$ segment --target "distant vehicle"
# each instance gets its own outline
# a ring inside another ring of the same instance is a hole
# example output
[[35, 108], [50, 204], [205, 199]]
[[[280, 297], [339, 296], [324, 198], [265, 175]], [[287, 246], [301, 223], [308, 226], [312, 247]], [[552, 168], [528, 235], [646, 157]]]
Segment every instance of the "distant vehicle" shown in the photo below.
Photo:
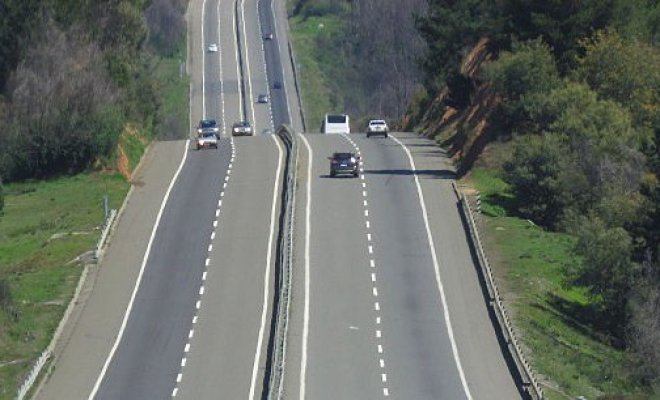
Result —
[[211, 43], [208, 47], [208, 52], [216, 52], [218, 51], [218, 47], [216, 43]]
[[220, 137], [219, 128], [216, 121], [212, 119], [202, 119], [204, 120], [200, 120], [199, 124], [197, 126], [197, 131], [198, 135], [201, 134], [209, 132], [214, 133], [219, 140]]
[[326, 114], [326, 115], [322, 124], [322, 133], [330, 134], [339, 133], [343, 133], [347, 134], [351, 132], [350, 131], [349, 116], [345, 114]]
[[282, 87], [282, 83], [279, 81], [274, 81], [273, 86], [274, 89], [281, 89]]
[[330, 175], [333, 177], [343, 174], [346, 175], [351, 175], [354, 177], [359, 177], [360, 156], [350, 152], [336, 152], [329, 158], [330, 162]]
[[267, 33], [263, 35], [263, 39], [266, 40], [272, 40], [273, 38], [273, 34], [271, 33]]
[[260, 94], [258, 97], [258, 98], [257, 102], [260, 103], [264, 104], [269, 102], [269, 100], [268, 95], [264, 94]]
[[233, 124], [232, 131], [232, 135], [235, 136], [251, 136], [253, 135], [253, 131], [251, 126], [249, 122], [247, 121], [241, 121]]
[[196, 146], [197, 150], [205, 148], [213, 148], [218, 149], [218, 139], [216, 135], [212, 132], [205, 132], [198, 135], [196, 142]]
[[368, 124], [367, 129], [366, 136], [368, 137], [376, 135], [381, 135], [385, 137], [388, 137], [389, 128], [384, 120], [370, 120]]

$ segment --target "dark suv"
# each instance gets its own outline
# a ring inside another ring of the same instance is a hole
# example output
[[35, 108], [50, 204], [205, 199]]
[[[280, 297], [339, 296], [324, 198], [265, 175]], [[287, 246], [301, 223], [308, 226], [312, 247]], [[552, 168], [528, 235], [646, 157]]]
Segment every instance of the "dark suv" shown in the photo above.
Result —
[[352, 175], [354, 177], [359, 177], [360, 156], [354, 153], [346, 152], [335, 152], [330, 158], [330, 175], [333, 177], [340, 174]]

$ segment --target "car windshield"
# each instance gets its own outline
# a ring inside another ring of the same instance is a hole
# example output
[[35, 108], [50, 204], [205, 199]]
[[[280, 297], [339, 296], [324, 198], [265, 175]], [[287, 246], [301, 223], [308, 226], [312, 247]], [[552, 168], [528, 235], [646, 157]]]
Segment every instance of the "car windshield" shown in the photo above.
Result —
[[200, 123], [200, 127], [203, 128], [211, 128], [216, 126], [216, 121], [214, 120], [202, 120]]

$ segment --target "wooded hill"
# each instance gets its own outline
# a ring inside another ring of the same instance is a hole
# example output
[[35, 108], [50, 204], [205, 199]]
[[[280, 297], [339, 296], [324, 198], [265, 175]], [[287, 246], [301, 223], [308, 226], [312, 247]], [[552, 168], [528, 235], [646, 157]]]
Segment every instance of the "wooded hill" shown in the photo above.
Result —
[[148, 139], [154, 135], [160, 122], [157, 117], [160, 104], [159, 89], [150, 75], [153, 57], [173, 55], [185, 41], [185, 23], [184, 16], [187, 0], [3, 0], [0, 4], [0, 175], [6, 182], [76, 173], [92, 167], [113, 164], [120, 135], [127, 129]]
[[466, 174], [488, 143], [497, 142], [510, 149], [509, 157], [502, 163], [500, 173], [511, 189], [514, 213], [552, 230], [568, 232], [578, 239], [574, 250], [583, 262], [567, 268], [568, 285], [584, 288], [590, 295], [592, 311], [598, 316], [596, 326], [605, 331], [611, 344], [634, 353], [634, 377], [649, 387], [660, 385], [660, 188], [660, 48], [660, 3], [650, 0], [538, 1], [534, 0], [466, 1], [432, 0], [427, 15], [418, 20], [418, 27], [429, 48], [423, 63], [426, 91], [413, 103], [405, 120], [409, 129], [417, 129], [441, 141], [455, 158], [462, 174]]

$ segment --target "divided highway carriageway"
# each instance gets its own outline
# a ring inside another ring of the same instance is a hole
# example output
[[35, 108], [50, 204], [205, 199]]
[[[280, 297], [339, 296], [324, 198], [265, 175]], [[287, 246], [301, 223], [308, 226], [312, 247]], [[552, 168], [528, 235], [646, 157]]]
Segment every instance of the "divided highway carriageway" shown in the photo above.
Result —
[[[145, 157], [103, 257], [85, 283], [77, 306], [56, 349], [54, 367], [35, 393], [37, 399], [314, 399], [515, 399], [523, 397], [502, 350], [477, 273], [452, 184], [452, 166], [433, 142], [409, 133], [393, 133], [387, 138], [366, 138], [364, 133], [326, 135], [305, 131], [287, 33], [285, 2], [265, 0], [191, 0], [188, 11], [191, 136], [199, 119], [215, 119], [220, 129], [218, 149], [196, 150], [192, 140], [155, 143]], [[328, 156], [337, 151], [360, 153], [362, 162], [360, 177], [330, 177]], [[249, 120], [255, 135], [235, 138], [230, 133], [233, 122]], [[259, 95], [268, 95], [268, 102], [258, 102]]]

